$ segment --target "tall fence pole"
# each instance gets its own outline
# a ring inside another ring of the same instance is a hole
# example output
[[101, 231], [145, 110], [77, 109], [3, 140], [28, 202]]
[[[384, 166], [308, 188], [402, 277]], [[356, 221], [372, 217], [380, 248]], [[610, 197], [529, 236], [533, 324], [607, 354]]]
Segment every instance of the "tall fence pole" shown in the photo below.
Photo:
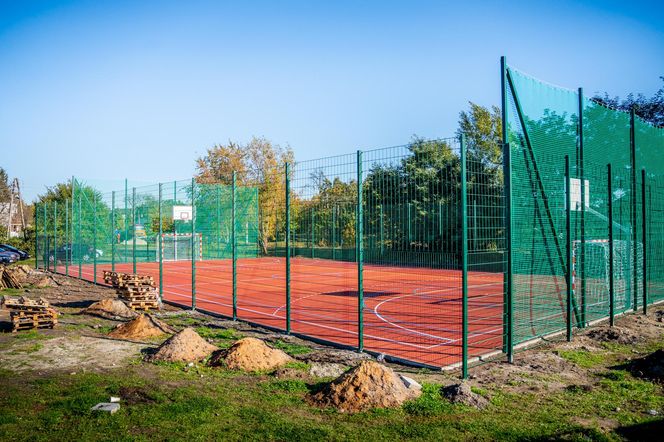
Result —
[[468, 236], [467, 213], [467, 170], [465, 144], [465, 138], [463, 133], [460, 138], [461, 186], [461, 199], [462, 239], [462, 258], [461, 262], [462, 266], [462, 376], [464, 380], [468, 377], [468, 282]]
[[53, 271], [57, 273], [57, 263], [58, 259], [57, 248], [57, 201], [54, 201], [53, 214], [53, 254], [54, 258], [53, 263]]
[[[648, 297], [647, 290], [648, 282], [647, 265], [648, 249], [647, 232], [646, 228], [647, 222], [646, 218], [647, 214], [646, 207], [646, 171], [645, 168], [641, 170], [641, 224], [643, 249], [642, 254], [642, 291], [643, 315], [647, 314], [647, 303]], [[634, 264], [638, 266], [638, 263]]]
[[132, 253], [133, 273], [135, 274], [137, 270], [136, 253], [136, 212], [135, 208], [136, 202], [136, 189], [134, 186], [132, 189], [132, 227], [133, 231], [132, 246]]
[[42, 235], [43, 241], [43, 258], [42, 256], [43, 264], [43, 268], [48, 271], [49, 259], [49, 255], [47, 221], [47, 205], [48, 205], [45, 201], [42, 205], [43, 219], [43, 237]]
[[82, 255], [81, 251], [82, 227], [82, 190], [78, 188], [78, 215], [77, 236], [78, 260], [78, 270], [79, 276], [78, 274], [79, 279], [82, 279]]
[[311, 252], [311, 258], [314, 258], [315, 256], [314, 248], [315, 238], [314, 226], [315, 218], [314, 212], [315, 208], [313, 204], [312, 205], [310, 215], [310, 221], [311, 225], [310, 230]]
[[332, 206], [332, 239], [331, 243], [332, 249], [332, 259], [335, 260], [336, 258], [336, 228], [337, 208], [336, 204]]
[[71, 245], [68, 237], [69, 227], [69, 199], [65, 199], [65, 204], [64, 202], [65, 210], [65, 216], [64, 243], [65, 275], [69, 276], [69, 250], [71, 249]]
[[158, 231], [158, 251], [157, 249], [159, 264], [159, 295], [160, 301], [163, 301], [163, 217], [162, 210], [163, 192], [163, 188], [162, 183], [158, 183], [158, 224], [159, 222]]
[[571, 185], [570, 160], [568, 155], [565, 155], [565, 162], [566, 196], [565, 213], [566, 239], [566, 323], [567, 341], [572, 341], [572, 294], [573, 290], [572, 245], [571, 212]]
[[579, 116], [578, 129], [578, 173], [580, 177], [580, 194], [581, 198], [580, 219], [580, 245], [579, 268], [581, 308], [581, 320], [579, 326], [583, 328], [586, 326], [586, 311], [587, 307], [586, 296], [586, 287], [585, 230], [586, 194], [585, 183], [584, 144], [583, 117], [584, 101], [583, 88], [578, 88], [578, 112]]
[[115, 206], [115, 191], [112, 191], [112, 197], [111, 220], [111, 269], [114, 273], [115, 269], [115, 264], [116, 246], [117, 240], [116, 229]]
[[232, 310], [233, 320], [237, 320], [238, 315], [237, 300], [237, 237], [236, 233], [237, 227], [237, 219], [236, 212], [237, 208], [236, 199], [236, 172], [233, 170], [232, 179], [232, 235], [231, 239], [232, 245]]
[[34, 242], [35, 258], [35, 269], [39, 269], [39, 257], [40, 253], [39, 246], [39, 234], [40, 230], [39, 219], [40, 203], [35, 203], [34, 207], [33, 216], [35, 228]]
[[128, 199], [128, 181], [125, 177], [124, 201], [124, 214], [123, 212], [124, 229], [125, 233], [124, 238], [124, 263], [128, 262], [127, 261], [128, 255]]
[[614, 275], [614, 251], [613, 218], [613, 201], [612, 178], [612, 169], [611, 164], [607, 164], [607, 185], [608, 193], [607, 197], [608, 203], [608, 228], [609, 250], [609, 309], [610, 325], [614, 326], [615, 306]]
[[633, 301], [633, 311], [638, 311], [638, 257], [637, 253], [638, 243], [637, 230], [637, 209], [636, 158], [635, 125], [635, 112], [633, 106], [630, 111], [630, 161], [631, 165], [630, 172], [631, 184], [630, 213], [632, 249], [632, 279]]
[[512, 235], [512, 188], [511, 165], [511, 148], [509, 144], [508, 131], [507, 74], [507, 68], [506, 59], [503, 55], [501, 58], [501, 102], [503, 157], [504, 195], [505, 248], [506, 252], [506, 258], [504, 280], [504, 292], [503, 333], [504, 337], [503, 352], [507, 354], [508, 361], [513, 363], [513, 307], [512, 286], [513, 258]]
[[363, 316], [364, 300], [363, 277], [363, 214], [362, 191], [362, 151], [358, 150], [357, 153], [357, 198], [356, 221], [356, 254], [358, 283], [358, 351], [363, 351], [364, 347], [364, 325]]
[[379, 207], [380, 212], [379, 213], [379, 241], [380, 259], [383, 259], [384, 251], [384, 221], [383, 204], [381, 203]]
[[196, 189], [196, 185], [195, 178], [191, 178], [191, 206], [192, 210], [191, 225], [191, 298], [192, 296], [191, 304], [192, 310], [196, 310], [196, 259], [197, 255], [196, 250], [198, 243], [196, 239]]
[[96, 285], [97, 281], [97, 201], [96, 194], [93, 193], [92, 197], [93, 201], [93, 251], [92, 249], [93, 257], [93, 281]]
[[291, 334], [291, 256], [290, 243], [291, 233], [290, 188], [290, 166], [287, 161], [285, 164], [285, 181], [286, 227], [286, 255], [285, 259], [286, 271], [286, 329], [287, 333]]
[[220, 255], [221, 251], [221, 220], [220, 197], [220, 186], [218, 183], [216, 186], [216, 212], [217, 230], [216, 234], [217, 238], [217, 252], [216, 256], [218, 260], [222, 257]]

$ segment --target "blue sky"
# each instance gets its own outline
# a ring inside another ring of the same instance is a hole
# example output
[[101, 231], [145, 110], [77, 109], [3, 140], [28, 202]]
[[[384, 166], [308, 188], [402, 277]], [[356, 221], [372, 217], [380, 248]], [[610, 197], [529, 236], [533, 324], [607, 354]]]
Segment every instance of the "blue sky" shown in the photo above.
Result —
[[194, 160], [217, 142], [248, 141], [254, 134], [291, 147], [300, 160], [407, 142], [413, 134], [428, 137], [453, 136], [459, 114], [470, 100], [484, 105], [499, 104], [499, 56], [506, 55], [510, 64], [545, 81], [571, 88], [583, 86], [588, 94], [605, 91], [623, 96], [630, 92], [652, 93], [662, 84], [658, 77], [664, 74], [664, 2], [612, 1], [446, 2], [394, 1], [172, 2], [118, 1], [0, 2], [0, 166], [21, 179], [27, 200], [31, 200], [47, 186], [72, 176], [106, 183], [126, 177], [134, 182], [167, 181], [189, 177], [194, 172]]

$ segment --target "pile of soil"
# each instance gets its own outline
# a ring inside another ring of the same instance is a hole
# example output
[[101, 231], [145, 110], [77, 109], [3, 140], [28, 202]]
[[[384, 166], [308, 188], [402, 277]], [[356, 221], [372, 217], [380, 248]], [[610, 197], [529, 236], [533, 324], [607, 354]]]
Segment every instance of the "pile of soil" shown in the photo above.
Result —
[[638, 342], [640, 338], [632, 331], [626, 328], [614, 327], [599, 327], [591, 330], [587, 333], [587, 336], [592, 339], [599, 342], [612, 342], [620, 344], [634, 344]]
[[108, 334], [110, 337], [124, 339], [144, 339], [161, 336], [168, 333], [168, 334], [176, 332], [171, 327], [155, 318], [150, 315], [142, 314], [135, 319], [127, 323], [121, 324]]
[[81, 312], [85, 314], [93, 315], [112, 320], [124, 320], [136, 318], [138, 314], [126, 306], [123, 302], [118, 299], [107, 298], [94, 303]]
[[196, 362], [206, 358], [218, 348], [210, 344], [206, 341], [191, 328], [185, 328], [164, 342], [158, 349], [149, 359], [153, 361], [184, 362]]
[[662, 384], [664, 384], [664, 350], [660, 349], [642, 358], [636, 359], [630, 362], [628, 369], [634, 376]]
[[476, 393], [472, 392], [470, 385], [465, 382], [444, 387], [443, 387], [441, 392], [443, 396], [453, 403], [459, 403], [476, 408], [481, 409], [485, 408], [489, 402], [486, 398]]
[[280, 350], [271, 348], [260, 339], [252, 338], [244, 338], [237, 341], [225, 352], [216, 355], [210, 362], [211, 365], [216, 366], [223, 365], [230, 369], [247, 371], [251, 372], [273, 370], [284, 366], [294, 360], [284, 352]]
[[357, 412], [375, 408], [384, 408], [399, 407], [404, 402], [418, 397], [422, 393], [418, 385], [407, 386], [407, 382], [390, 368], [371, 360], [361, 361], [361, 363], [324, 387], [322, 390], [310, 397], [311, 402], [315, 405], [322, 407], [334, 407], [343, 412]]

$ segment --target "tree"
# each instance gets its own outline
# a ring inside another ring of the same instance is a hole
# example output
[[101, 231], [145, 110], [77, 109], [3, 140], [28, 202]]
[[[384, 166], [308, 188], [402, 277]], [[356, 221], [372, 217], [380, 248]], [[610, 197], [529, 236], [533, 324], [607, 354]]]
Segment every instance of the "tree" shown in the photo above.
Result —
[[7, 173], [4, 168], [0, 167], [0, 202], [9, 201], [11, 195], [11, 191], [9, 185], [9, 178]]
[[[664, 127], [664, 84], [650, 99], [642, 94], [635, 95], [630, 93], [626, 99], [622, 100], [617, 96], [612, 98], [606, 93], [603, 95], [595, 95], [592, 99], [598, 103], [607, 107], [626, 111], [630, 111], [633, 107], [637, 115], [656, 126]], [[664, 75], [659, 78], [664, 82]]]
[[197, 173], [196, 178], [197, 183], [204, 184], [222, 184], [231, 185], [234, 171], [236, 175], [236, 185], [258, 188], [259, 224], [258, 241], [263, 254], [267, 254], [269, 242], [275, 239], [278, 219], [283, 220], [285, 211], [285, 178], [284, 163], [293, 161], [293, 152], [289, 147], [283, 148], [262, 137], [253, 137], [248, 143], [242, 144], [230, 141], [227, 145], [217, 145], [207, 150], [205, 155], [197, 159], [196, 164]]

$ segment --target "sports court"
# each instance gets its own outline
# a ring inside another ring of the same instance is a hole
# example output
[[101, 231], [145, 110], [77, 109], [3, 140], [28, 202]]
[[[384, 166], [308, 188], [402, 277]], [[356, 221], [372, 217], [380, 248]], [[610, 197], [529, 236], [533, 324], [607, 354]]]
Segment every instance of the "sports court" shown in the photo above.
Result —
[[[459, 361], [461, 354], [461, 271], [396, 267], [364, 264], [364, 346], [366, 350], [437, 367], [452, 365]], [[355, 263], [305, 258], [291, 258], [291, 332], [350, 347], [358, 347], [357, 267]], [[237, 318], [281, 330], [286, 330], [286, 271], [284, 258], [238, 259], [237, 266]], [[469, 276], [469, 356], [478, 356], [500, 349], [502, 344], [503, 274], [471, 272]], [[232, 260], [196, 261], [196, 308], [228, 317], [233, 317]], [[163, 262], [163, 300], [191, 307], [191, 262]], [[159, 281], [159, 263], [150, 263], [137, 263], [137, 272], [151, 275]], [[87, 264], [82, 266], [82, 278], [93, 280], [94, 266]], [[115, 263], [116, 271], [132, 273], [132, 263]], [[103, 270], [110, 270], [111, 265], [97, 265], [97, 282], [103, 282]], [[78, 268], [70, 268], [70, 274], [78, 275]], [[57, 271], [66, 271], [61, 264]]]

